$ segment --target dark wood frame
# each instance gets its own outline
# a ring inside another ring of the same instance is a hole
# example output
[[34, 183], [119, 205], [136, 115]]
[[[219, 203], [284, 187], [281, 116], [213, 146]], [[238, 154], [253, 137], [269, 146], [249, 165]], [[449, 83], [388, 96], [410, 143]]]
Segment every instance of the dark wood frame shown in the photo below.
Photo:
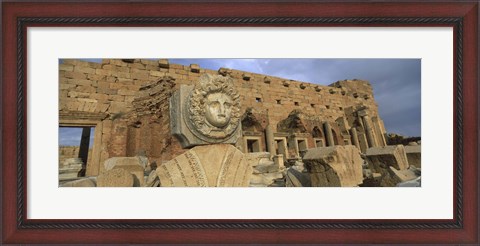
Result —
[[[232, 243], [438, 243], [478, 244], [478, 191], [478, 70], [478, 16], [479, 4], [476, 0], [460, 2], [398, 2], [370, 3], [366, 2], [348, 3], [343, 2], [297, 3], [288, 2], [246, 3], [107, 3], [46, 3], [4, 2], [2, 20], [3, 35], [2, 55], [2, 217], [2, 243]], [[30, 220], [26, 218], [26, 157], [27, 153], [26, 106], [26, 28], [31, 26], [450, 26], [454, 27], [454, 115], [454, 219], [450, 220]]]

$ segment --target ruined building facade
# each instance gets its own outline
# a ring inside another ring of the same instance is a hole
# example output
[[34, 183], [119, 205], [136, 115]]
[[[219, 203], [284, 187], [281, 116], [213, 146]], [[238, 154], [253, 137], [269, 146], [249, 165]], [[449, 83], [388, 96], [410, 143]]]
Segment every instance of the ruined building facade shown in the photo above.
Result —
[[96, 63], [66, 59], [59, 66], [59, 127], [84, 127], [83, 139], [87, 139], [90, 128], [95, 127], [93, 144], [90, 154], [85, 154], [85, 144], [88, 151], [88, 141], [82, 141], [79, 155], [86, 161], [88, 157], [86, 176], [95, 176], [104, 171], [103, 162], [112, 157], [144, 155], [152, 162], [164, 163], [185, 152], [170, 132], [169, 98], [180, 85], [194, 85], [203, 73], [232, 77], [236, 88], [240, 95], [242, 136], [235, 146], [243, 152], [269, 152], [284, 155], [284, 159], [294, 159], [300, 157], [306, 149], [318, 147], [340, 145], [354, 145], [363, 152], [372, 147], [386, 146], [384, 124], [378, 113], [378, 108], [373, 96], [372, 88], [368, 81], [350, 80], [338, 81], [327, 86], [225, 68], [221, 68], [217, 71], [202, 68], [194, 64], [188, 66], [169, 64], [169, 60], [115, 59], [105, 59], [100, 63]]

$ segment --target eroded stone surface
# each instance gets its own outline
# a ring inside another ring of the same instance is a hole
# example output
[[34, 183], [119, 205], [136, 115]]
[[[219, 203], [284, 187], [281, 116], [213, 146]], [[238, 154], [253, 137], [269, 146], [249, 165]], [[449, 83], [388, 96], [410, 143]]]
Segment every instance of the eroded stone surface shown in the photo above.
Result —
[[145, 181], [144, 176], [144, 170], [141, 166], [135, 165], [118, 165], [120, 166], [116, 166], [111, 170], [118, 169], [122, 169], [127, 171], [131, 174], [133, 175], [134, 183], [133, 181], [133, 186], [135, 187], [139, 187], [144, 186]]
[[357, 186], [363, 182], [362, 165], [363, 161], [360, 155], [360, 151], [354, 146], [350, 145], [348, 146], [337, 146], [316, 148], [307, 150], [303, 160], [308, 171], [310, 173], [312, 186], [317, 186], [350, 187]]
[[236, 186], [247, 187], [252, 171], [251, 167], [247, 162], [243, 153], [233, 146], [226, 144], [217, 144], [215, 145], [197, 146], [169, 161], [159, 166], [156, 170], [156, 172], [160, 180], [161, 186], [180, 187], [232, 187]]
[[121, 168], [116, 168], [99, 175], [97, 178], [97, 187], [132, 187], [134, 183], [134, 178], [132, 174], [126, 170], [125, 170]]
[[384, 169], [387, 166], [392, 166], [398, 170], [406, 170], [409, 166], [408, 160], [406, 154], [405, 147], [402, 145], [396, 145], [394, 146], [390, 146], [369, 148], [366, 153], [366, 157], [368, 162], [374, 166], [373, 170], [377, 171], [380, 168]]
[[147, 164], [146, 157], [141, 157], [138, 156], [134, 157], [114, 157], [110, 158], [105, 161], [104, 166], [106, 171], [110, 170], [116, 167], [123, 166], [138, 166], [142, 168], [143, 169], [145, 169]]

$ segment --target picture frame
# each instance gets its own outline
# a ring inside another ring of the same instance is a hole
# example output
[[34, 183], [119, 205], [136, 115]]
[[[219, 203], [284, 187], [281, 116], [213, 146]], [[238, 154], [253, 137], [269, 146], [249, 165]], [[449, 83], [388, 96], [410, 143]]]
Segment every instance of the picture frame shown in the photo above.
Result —
[[[284, 244], [317, 243], [390, 243], [473, 244], [478, 243], [478, 203], [479, 199], [478, 166], [478, 17], [479, 4], [476, 0], [455, 3], [430, 1], [426, 2], [357, 2], [353, 3], [337, 2], [250, 2], [246, 3], [206, 2], [149, 3], [107, 2], [92, 3], [44, 2], [3, 2], [2, 91], [2, 243], [15, 244], [50, 243], [146, 243], [280, 243]], [[454, 218], [450, 220], [377, 220], [365, 219], [357, 220], [281, 219], [243, 220], [235, 219], [221, 220], [193, 219], [171, 220], [146, 220], [132, 219], [97, 220], [88, 219], [76, 220], [30, 219], [26, 218], [28, 205], [27, 192], [27, 128], [26, 75], [27, 28], [33, 26], [100, 26], [107, 27], [126, 26], [130, 27], [147, 26], [247, 26], [251, 27], [298, 26], [327, 26], [331, 27], [360, 26], [446, 26], [454, 28], [454, 74], [453, 82], [454, 103]]]

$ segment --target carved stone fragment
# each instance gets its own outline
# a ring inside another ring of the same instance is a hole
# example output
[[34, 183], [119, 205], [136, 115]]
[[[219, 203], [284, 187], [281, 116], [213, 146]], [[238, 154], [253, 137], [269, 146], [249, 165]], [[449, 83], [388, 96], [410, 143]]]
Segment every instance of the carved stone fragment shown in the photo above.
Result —
[[167, 162], [161, 165], [155, 170], [160, 180], [160, 186], [165, 187], [235, 187], [233, 186], [247, 187], [252, 173], [252, 168], [247, 162], [243, 153], [233, 146], [228, 144], [218, 144], [214, 145], [200, 146], [195, 147]]
[[204, 74], [200, 79], [199, 83], [195, 87], [189, 86], [183, 86], [170, 98], [170, 117], [172, 134], [178, 138], [183, 148], [186, 148], [198, 145], [221, 143], [235, 143], [241, 135], [240, 118], [240, 103], [239, 96], [233, 86], [231, 77], [215, 76], [208, 74]]

